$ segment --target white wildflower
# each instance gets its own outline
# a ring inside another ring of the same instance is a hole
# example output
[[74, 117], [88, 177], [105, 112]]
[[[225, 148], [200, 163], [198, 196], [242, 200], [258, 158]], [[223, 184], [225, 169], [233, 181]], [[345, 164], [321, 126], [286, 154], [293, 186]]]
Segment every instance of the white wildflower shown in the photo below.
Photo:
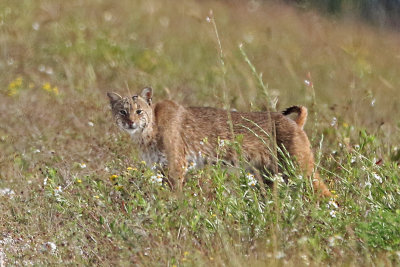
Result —
[[355, 163], [356, 161], [356, 157], [354, 155], [351, 159], [351, 163]]
[[54, 73], [53, 68], [49, 67], [48, 66], [45, 70], [45, 73], [49, 75], [52, 75]]
[[41, 251], [44, 252], [49, 252], [53, 254], [56, 252], [57, 248], [56, 244], [52, 242], [47, 242], [43, 244], [42, 243]]
[[41, 72], [45, 72], [46, 68], [45, 66], [41, 64], [40, 66], [39, 64], [38, 70]]
[[91, 127], [95, 126], [94, 125], [94, 123], [90, 121], [89, 120], [88, 125]]
[[60, 186], [58, 186], [54, 188], [54, 194], [55, 196], [59, 196], [63, 191], [62, 192], [62, 187]]
[[38, 31], [40, 27], [40, 24], [38, 22], [34, 22], [32, 25], [32, 28], [36, 31]]
[[311, 84], [312, 83], [308, 80], [304, 80], [304, 82], [306, 86], [310, 86]]
[[375, 179], [379, 181], [379, 183], [382, 183], [382, 177], [377, 174], [378, 173], [373, 172], [372, 174]]
[[219, 147], [221, 148], [225, 146], [225, 140], [219, 140]]
[[278, 184], [283, 183], [284, 183], [284, 181], [283, 177], [281, 173], [279, 173], [275, 174], [272, 178], [272, 180], [277, 182]]
[[336, 211], [335, 210], [331, 210], [330, 213], [329, 213], [332, 218], [336, 218]]
[[306, 266], [310, 265], [310, 263], [308, 259], [307, 255], [304, 254], [300, 256], [303, 261], [305, 265], [308, 265]]
[[257, 180], [256, 180], [254, 175], [250, 173], [249, 172], [246, 176], [246, 177], [248, 181], [248, 186], [255, 186], [257, 184]]
[[0, 196], [8, 196], [11, 200], [15, 194], [14, 190], [13, 190], [9, 188], [2, 188], [4, 189], [0, 189]]
[[376, 101], [375, 97], [373, 100], [372, 98], [371, 105], [373, 108], [374, 106]]
[[365, 183], [365, 187], [371, 187], [372, 185], [370, 181], [366, 181]]
[[37, 154], [35, 153], [39, 153], [42, 152], [38, 149], [35, 149], [33, 152], [33, 153]]
[[195, 164], [197, 163], [193, 161], [189, 163], [187, 170], [190, 170], [195, 169], [197, 164]]
[[328, 208], [332, 207], [336, 209], [338, 208], [338, 207], [337, 203], [333, 200], [330, 200], [327, 205]]
[[161, 173], [157, 173], [157, 175], [154, 175], [150, 177], [150, 181], [153, 185], [154, 184], [162, 185], [163, 177], [163, 175]]
[[79, 163], [79, 167], [83, 169], [87, 167], [85, 163]]
[[337, 118], [335, 117], [334, 116], [330, 124], [332, 127], [336, 125], [337, 121]]

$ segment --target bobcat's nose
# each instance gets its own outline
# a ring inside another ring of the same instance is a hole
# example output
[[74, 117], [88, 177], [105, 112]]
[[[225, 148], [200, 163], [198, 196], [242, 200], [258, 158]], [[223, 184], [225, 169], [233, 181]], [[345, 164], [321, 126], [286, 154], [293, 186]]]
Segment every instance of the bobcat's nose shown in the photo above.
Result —
[[134, 128], [134, 122], [133, 121], [129, 121], [128, 124], [129, 128]]

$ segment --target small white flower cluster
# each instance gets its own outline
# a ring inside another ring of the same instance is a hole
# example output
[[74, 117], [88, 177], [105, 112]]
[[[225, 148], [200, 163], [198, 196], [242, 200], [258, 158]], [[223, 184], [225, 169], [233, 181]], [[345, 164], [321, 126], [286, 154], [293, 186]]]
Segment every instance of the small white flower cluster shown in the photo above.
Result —
[[57, 186], [56, 188], [55, 186], [54, 193], [55, 196], [60, 196], [60, 193], [62, 193], [62, 187], [61, 186]]
[[81, 169], [83, 169], [87, 167], [85, 163], [80, 163], [78, 164]]
[[191, 170], [195, 169], [197, 164], [195, 163], [197, 162], [191, 161], [188, 165], [187, 170]]
[[330, 124], [333, 128], [337, 123], [337, 118], [335, 117], [334, 116]]
[[8, 196], [11, 200], [15, 194], [14, 190], [13, 190], [9, 188], [2, 188], [4, 189], [0, 189], [0, 196]]
[[56, 186], [54, 189], [54, 197], [55, 195], [56, 199], [58, 202], [62, 202], [63, 201], [61, 197], [61, 194], [63, 191], [61, 186]]
[[332, 209], [329, 213], [332, 218], [336, 218], [336, 209], [338, 209], [338, 205], [337, 204], [334, 200], [330, 200], [327, 205], [328, 210], [329, 209]]
[[372, 174], [375, 179], [380, 183], [384, 182], [383, 181], [381, 176], [374, 172]]
[[257, 184], [257, 180], [256, 180], [254, 175], [250, 173], [248, 173], [246, 174], [246, 178], [248, 181], [248, 186], [253, 186], [253, 187]]
[[221, 148], [225, 146], [226, 142], [227, 141], [222, 139], [220, 140], [219, 141], [219, 147]]
[[57, 247], [55, 243], [51, 242], [47, 242], [43, 244], [42, 243], [41, 251], [44, 252], [50, 252], [52, 254], [56, 253]]
[[279, 184], [284, 184], [285, 182], [281, 173], [279, 173], [275, 174], [272, 178], [272, 181], [275, 181]]
[[150, 177], [150, 181], [153, 185], [154, 184], [162, 185], [163, 177], [163, 175], [161, 173], [157, 173], [157, 175], [154, 175]]

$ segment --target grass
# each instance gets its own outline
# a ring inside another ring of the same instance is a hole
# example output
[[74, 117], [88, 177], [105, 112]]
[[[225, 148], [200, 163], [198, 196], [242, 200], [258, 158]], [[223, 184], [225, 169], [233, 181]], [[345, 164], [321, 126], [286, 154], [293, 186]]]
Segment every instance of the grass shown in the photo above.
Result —
[[[164, 266], [245, 265], [258, 266], [302, 265], [395, 266], [400, 264], [400, 252], [399, 113], [397, 90], [400, 86], [398, 33], [369, 27], [358, 22], [327, 19], [312, 12], [298, 11], [287, 6], [266, 2], [184, 1], [175, 4], [157, 1], [47, 1], [5, 1], [0, 4], [0, 262], [9, 265], [121, 265]], [[170, 98], [186, 105], [228, 106], [243, 110], [265, 110], [271, 99], [277, 99], [277, 110], [296, 104], [308, 106], [310, 115], [306, 128], [316, 154], [319, 171], [336, 196], [335, 201], [317, 199], [308, 181], [292, 170], [291, 180], [286, 185], [275, 178], [275, 189], [267, 188], [263, 194], [259, 184], [251, 187], [247, 174], [242, 170], [231, 172], [218, 165], [191, 172], [182, 194], [176, 194], [152, 181], [153, 172], [141, 162], [129, 137], [115, 129], [105, 92], [112, 90], [125, 94], [134, 93], [147, 84], [155, 89], [154, 100]], [[214, 26], [206, 20], [211, 8], [220, 37], [217, 42]], [[305, 85], [307, 73], [311, 73], [313, 87]], [[253, 71], [243, 55], [255, 67]], [[267, 100], [264, 91], [271, 97]]]

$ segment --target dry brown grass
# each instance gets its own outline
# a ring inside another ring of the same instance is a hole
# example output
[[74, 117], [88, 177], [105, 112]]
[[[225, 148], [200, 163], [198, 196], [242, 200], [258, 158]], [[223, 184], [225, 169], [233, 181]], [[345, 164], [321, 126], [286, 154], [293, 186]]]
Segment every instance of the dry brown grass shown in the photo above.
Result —
[[[136, 215], [127, 216], [120, 210], [121, 199], [115, 202], [109, 195], [113, 185], [107, 180], [110, 173], [122, 173], [127, 166], [136, 166], [138, 161], [135, 150], [128, 137], [118, 132], [112, 121], [105, 92], [110, 90], [135, 93], [143, 86], [150, 85], [155, 89], [155, 99], [171, 98], [188, 105], [223, 106], [225, 94], [231, 106], [241, 110], [265, 108], [266, 99], [262, 99], [257, 83], [237, 47], [242, 43], [252, 62], [263, 76], [271, 94], [279, 98], [278, 109], [295, 104], [308, 106], [311, 114], [306, 128], [316, 148], [324, 133], [322, 165], [332, 173], [324, 172], [329, 184], [333, 189], [350, 188], [342, 196], [348, 201], [353, 198], [362, 208], [354, 220], [364, 220], [360, 213], [371, 208], [357, 187], [368, 175], [359, 173], [361, 166], [347, 173], [342, 169], [350, 159], [351, 148], [362, 141], [359, 132], [365, 129], [376, 141], [362, 153], [367, 159], [382, 158], [388, 165], [382, 172], [395, 179], [386, 185], [396, 190], [397, 162], [395, 146], [399, 143], [400, 116], [398, 91], [400, 87], [400, 38], [397, 32], [370, 27], [356, 21], [324, 18], [313, 12], [300, 12], [284, 5], [242, 1], [183, 1], [179, 2], [157, 1], [19, 1], [5, 0], [0, 3], [0, 132], [0, 188], [12, 188], [15, 192], [15, 198], [0, 195], [0, 241], [6, 235], [30, 241], [30, 249], [24, 250], [18, 245], [3, 247], [8, 262], [19, 265], [25, 260], [39, 265], [60, 263], [97, 264], [124, 264], [135, 262], [145, 265], [212, 264], [211, 256], [217, 265], [245, 265], [250, 260], [259, 265], [298, 264], [302, 254], [313, 264], [392, 264], [395, 250], [375, 249], [365, 244], [366, 240], [354, 234], [356, 221], [332, 223], [316, 233], [307, 223], [295, 225], [301, 233], [289, 236], [290, 226], [283, 229], [278, 246], [290, 245], [283, 260], [270, 262], [267, 254], [273, 252], [273, 247], [229, 236], [226, 247], [217, 230], [195, 235], [183, 226], [167, 225], [164, 230], [145, 228]], [[112, 236], [104, 236], [108, 228], [97, 223], [102, 216], [109, 222], [114, 218], [123, 219], [129, 229], [141, 229], [147, 233], [137, 244], [135, 238], [111, 231]], [[63, 205], [48, 196], [44, 181], [49, 169], [57, 170], [55, 181], [63, 186], [69, 205]], [[206, 20], [211, 8], [217, 23], [227, 68], [225, 77], [219, 62], [214, 30]], [[346, 240], [343, 247], [329, 248], [326, 235], [337, 228]], [[40, 253], [40, 246], [49, 239], [56, 243], [59, 251], [56, 256]], [[316, 235], [310, 245], [293, 245], [296, 240], [312, 234]], [[303, 84], [309, 71], [312, 75], [316, 98], [312, 97], [311, 89]], [[96, 194], [104, 194], [105, 209], [91, 198]], [[339, 151], [339, 142], [349, 149], [331, 157], [332, 150]], [[183, 229], [186, 236], [184, 240], [172, 236]], [[266, 231], [257, 240], [269, 240], [271, 232]], [[191, 255], [186, 263], [182, 260], [190, 247]], [[150, 258], [143, 255], [148, 249], [154, 253]], [[306, 218], [310, 220], [312, 212], [320, 207], [313, 207]], [[233, 231], [250, 239], [252, 235]], [[399, 208], [398, 204], [390, 206], [393, 212]], [[332, 118], [337, 117], [337, 123], [331, 127]], [[172, 209], [171, 213], [179, 217], [180, 212]], [[174, 198], [163, 191], [165, 199]], [[83, 179], [80, 188], [75, 179]], [[79, 163], [85, 163], [87, 168], [80, 168]]]

